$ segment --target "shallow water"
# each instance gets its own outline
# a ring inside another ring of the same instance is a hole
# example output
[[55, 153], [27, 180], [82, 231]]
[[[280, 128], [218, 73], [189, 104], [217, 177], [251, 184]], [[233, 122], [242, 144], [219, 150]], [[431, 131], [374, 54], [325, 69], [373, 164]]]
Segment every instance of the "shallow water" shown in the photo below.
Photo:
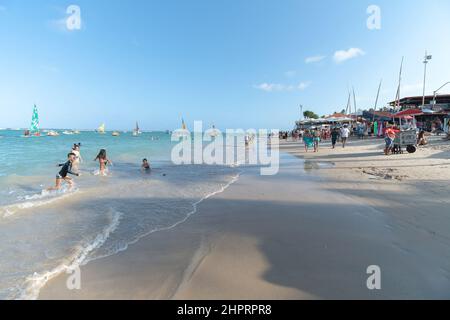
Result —
[[[196, 204], [208, 197], [223, 190], [239, 177], [239, 169], [225, 166], [189, 165], [175, 166], [170, 162], [170, 152], [173, 145], [168, 134], [159, 132], [149, 133], [134, 138], [130, 133], [114, 138], [109, 134], [101, 135], [91, 132], [83, 132], [79, 135], [35, 138], [22, 138], [20, 131], [0, 131], [0, 231], [0, 299], [29, 299], [38, 298], [40, 288], [52, 277], [72, 267], [119, 252], [149, 233], [170, 228], [186, 220], [196, 209]], [[65, 188], [57, 192], [46, 192], [41, 190], [52, 185], [56, 174], [59, 170], [55, 164], [64, 162], [72, 143], [82, 143], [81, 154], [84, 160], [80, 168], [83, 176], [74, 178], [76, 185], [71, 191]], [[114, 164], [106, 177], [93, 175], [98, 165], [92, 160], [100, 148], [105, 148]], [[138, 168], [143, 157], [151, 161], [153, 169], [151, 174], [142, 174]]]

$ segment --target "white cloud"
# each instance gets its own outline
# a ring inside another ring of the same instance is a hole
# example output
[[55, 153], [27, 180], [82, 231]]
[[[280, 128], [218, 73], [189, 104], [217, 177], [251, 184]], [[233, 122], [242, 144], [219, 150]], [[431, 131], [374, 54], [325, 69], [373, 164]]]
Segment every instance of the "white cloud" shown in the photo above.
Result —
[[314, 56], [308, 57], [305, 59], [305, 63], [307, 64], [320, 62], [321, 61], [325, 59], [326, 57], [327, 56], [317, 55], [319, 56]]
[[50, 20], [48, 23], [51, 28], [57, 31], [61, 31], [63, 32], [68, 31], [67, 26], [66, 19], [60, 19], [56, 20]]
[[341, 63], [347, 60], [361, 56], [365, 55], [365, 53], [362, 49], [358, 48], [351, 48], [347, 50], [343, 50], [337, 51], [335, 52], [333, 58], [336, 63]]
[[286, 88], [285, 87], [283, 84], [269, 83], [261, 83], [263, 84], [255, 85], [254, 88], [268, 92], [281, 91], [282, 91]]
[[297, 75], [297, 71], [293, 70], [289, 70], [291, 71], [287, 71], [284, 73], [286, 77], [287, 77], [291, 78], [296, 76]]
[[297, 88], [302, 91], [309, 87], [311, 83], [312, 82], [307, 81], [309, 82], [301, 82], [298, 86]]
[[293, 91], [297, 90], [302, 91], [306, 89], [306, 88], [310, 86], [310, 82], [301, 82], [300, 84], [296, 85], [291, 85], [276, 83], [262, 83], [258, 85], [254, 85], [254, 88], [260, 90], [268, 92], [280, 92]]

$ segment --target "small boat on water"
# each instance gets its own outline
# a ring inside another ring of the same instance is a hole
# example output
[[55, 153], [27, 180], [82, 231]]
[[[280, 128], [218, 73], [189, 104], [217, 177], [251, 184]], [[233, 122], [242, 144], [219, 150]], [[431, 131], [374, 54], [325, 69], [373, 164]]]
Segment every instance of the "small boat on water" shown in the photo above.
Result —
[[76, 135], [80, 134], [80, 131], [76, 130], [72, 132], [74, 133], [72, 134], [76, 134]]
[[142, 134], [142, 132], [141, 132], [139, 127], [138, 122], [136, 122], [136, 126], [134, 130], [133, 131], [133, 136], [137, 137], [138, 136]]
[[76, 134], [72, 131], [66, 131], [68, 130], [61, 132], [65, 135], [72, 135]]
[[36, 105], [34, 105], [33, 111], [31, 124], [30, 129], [25, 130], [24, 135], [24, 137], [38, 137], [40, 136], [39, 121], [38, 110]]
[[119, 135], [120, 137], [120, 133], [116, 131], [115, 130], [112, 134], [112, 136], [118, 137]]
[[182, 119], [182, 125], [181, 129], [179, 129], [175, 130], [172, 134], [173, 137], [178, 138], [188, 139], [191, 135], [185, 123], [184, 119]]
[[105, 129], [105, 125], [103, 122], [103, 125], [102, 123], [96, 131], [97, 133], [101, 134], [105, 134], [106, 130]]
[[48, 130], [47, 136], [54, 137], [61, 135], [56, 131], [50, 130], [49, 132]]

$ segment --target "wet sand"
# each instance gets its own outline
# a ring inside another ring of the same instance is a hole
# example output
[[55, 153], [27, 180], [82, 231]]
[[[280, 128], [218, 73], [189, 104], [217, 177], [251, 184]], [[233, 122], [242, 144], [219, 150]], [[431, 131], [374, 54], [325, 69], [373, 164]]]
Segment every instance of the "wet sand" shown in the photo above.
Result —
[[[201, 203], [196, 214], [187, 221], [170, 230], [151, 234], [121, 253], [89, 263], [81, 268], [82, 290], [69, 291], [66, 287], [67, 274], [51, 280], [41, 292], [40, 299], [367, 299], [450, 298], [450, 221], [448, 207], [449, 180], [438, 173], [423, 173], [422, 170], [441, 171], [450, 165], [445, 150], [428, 148], [413, 155], [403, 155], [387, 160], [380, 153], [380, 141], [373, 140], [364, 142], [352, 142], [346, 150], [332, 150], [325, 144], [319, 154], [304, 154], [302, 145], [292, 142], [282, 144], [283, 157], [280, 173], [275, 176], [261, 176], [256, 168], [248, 168], [238, 181], [223, 192]], [[366, 269], [371, 265], [378, 265], [381, 269], [381, 290], [368, 290]], [[398, 179], [368, 174], [362, 171], [372, 172], [372, 167], [391, 168], [395, 162], [400, 166], [395, 173], [388, 171], [390, 175], [409, 176]], [[423, 162], [425, 166], [418, 174], [416, 166]]]

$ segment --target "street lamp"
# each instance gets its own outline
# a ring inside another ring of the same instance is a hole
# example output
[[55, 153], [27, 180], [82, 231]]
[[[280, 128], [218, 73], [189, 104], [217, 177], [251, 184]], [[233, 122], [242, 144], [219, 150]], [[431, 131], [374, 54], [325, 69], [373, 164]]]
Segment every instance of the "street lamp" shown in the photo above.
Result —
[[436, 103], [437, 93], [439, 91], [447, 85], [450, 84], [450, 82], [447, 82], [445, 83], [440, 87], [436, 90], [434, 92], [433, 97], [434, 95], [433, 102], [433, 107]]
[[428, 55], [426, 50], [424, 59], [423, 64], [424, 62], [424, 74], [423, 89], [423, 93], [422, 108], [425, 104], [425, 98], [426, 80], [426, 76], [427, 66], [428, 62], [432, 59], [432, 55]]

